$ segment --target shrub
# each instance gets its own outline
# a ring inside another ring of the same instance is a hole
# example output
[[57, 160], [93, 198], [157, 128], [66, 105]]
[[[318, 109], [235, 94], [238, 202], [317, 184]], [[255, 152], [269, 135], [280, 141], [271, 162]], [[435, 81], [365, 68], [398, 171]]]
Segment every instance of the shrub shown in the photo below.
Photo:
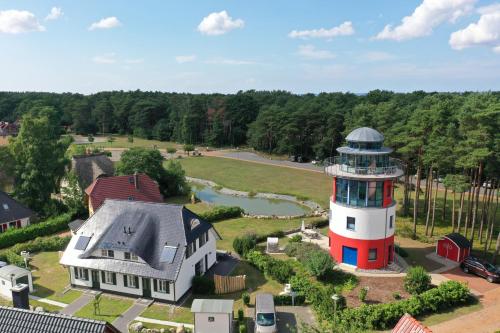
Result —
[[292, 257], [296, 257], [298, 260], [302, 262], [306, 260], [306, 256], [313, 251], [320, 250], [319, 246], [315, 244], [311, 243], [297, 243], [291, 242], [293, 243], [288, 243], [286, 247], [285, 248], [285, 252], [288, 256]]
[[329, 225], [329, 220], [327, 219], [325, 220], [321, 220], [313, 221], [310, 223], [311, 227], [316, 228], [321, 228]]
[[129, 143], [133, 143], [134, 142], [134, 138], [133, 135], [128, 135], [127, 140]]
[[218, 221], [237, 217], [241, 217], [241, 215], [245, 212], [239, 207], [235, 207], [218, 206], [213, 209], [207, 212], [200, 214], [200, 217], [205, 220], [209, 222], [214, 222]]
[[45, 251], [55, 251], [64, 250], [72, 237], [66, 237], [52, 236], [50, 237], [39, 237], [33, 240], [24, 243], [20, 243], [8, 249], [0, 251], [0, 260], [5, 261], [11, 264], [19, 266], [24, 266], [24, 259], [20, 256], [20, 252], [25, 251], [32, 252], [30, 253]]
[[241, 309], [238, 309], [238, 321], [239, 323], [243, 323], [244, 319], [244, 313], [243, 309], [239, 308]]
[[315, 250], [306, 255], [303, 263], [311, 275], [321, 278], [325, 276], [328, 272], [332, 271], [334, 266], [334, 262], [330, 254], [325, 251], [321, 250]]
[[292, 236], [289, 241], [291, 243], [300, 243], [302, 240], [302, 236], [300, 234], [296, 234]]
[[259, 251], [255, 250], [251, 250], [253, 251], [249, 251], [246, 255], [246, 258], [249, 262], [252, 265], [262, 272], [264, 272], [267, 270], [268, 262], [272, 258], [269, 256], [265, 255]]
[[[289, 295], [275, 295], [274, 298], [275, 305], [280, 306], [287, 306], [292, 305], [292, 297]], [[305, 302], [305, 296], [300, 294], [295, 296], [294, 303], [295, 306], [303, 305]]]
[[17, 229], [8, 229], [7, 232], [0, 234], [0, 248], [4, 248], [12, 246], [16, 244], [25, 242], [43, 236], [51, 235], [64, 230], [68, 230], [68, 224], [71, 220], [72, 216], [71, 212], [62, 215], [45, 220], [45, 221], [30, 225], [26, 227]]
[[250, 303], [250, 294], [248, 292], [244, 292], [242, 295], [242, 300], [244, 304], [244, 305], [248, 306]]
[[192, 280], [192, 290], [194, 294], [207, 295], [213, 294], [215, 290], [215, 286], [214, 281], [210, 278], [203, 276], [194, 276]]
[[364, 303], [366, 299], [368, 291], [368, 287], [364, 287], [360, 288], [358, 296], [359, 300]]
[[171, 154], [175, 154], [177, 151], [178, 150], [174, 147], [167, 147], [166, 152], [167, 150], [167, 153]]
[[400, 293], [398, 292], [393, 292], [393, 293], [392, 295], [395, 300], [400, 300], [402, 298]]
[[404, 280], [404, 286], [405, 290], [411, 294], [419, 294], [429, 289], [431, 282], [431, 276], [427, 273], [423, 267], [419, 266], [414, 266], [416, 267], [411, 267], [408, 271], [406, 276]]
[[247, 328], [245, 323], [241, 323], [240, 325], [239, 323], [239, 333], [247, 333]]
[[255, 248], [257, 243], [256, 236], [257, 235], [252, 234], [248, 234], [250, 235], [245, 235], [242, 237], [236, 237], [233, 242], [233, 247], [237, 253], [241, 255], [241, 256], [245, 256], [247, 253]]
[[290, 278], [294, 273], [293, 267], [289, 261], [283, 261], [272, 258], [269, 259], [266, 272], [270, 277], [281, 283], [288, 283]]

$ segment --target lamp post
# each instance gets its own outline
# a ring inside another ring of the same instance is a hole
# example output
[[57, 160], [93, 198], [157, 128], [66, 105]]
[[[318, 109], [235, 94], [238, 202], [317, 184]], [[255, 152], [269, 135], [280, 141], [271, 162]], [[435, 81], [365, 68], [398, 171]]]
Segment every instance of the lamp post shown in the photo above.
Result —
[[337, 303], [340, 297], [338, 296], [340, 295], [334, 294], [331, 297], [331, 298], [334, 302], [334, 320], [336, 323], [336, 315], [337, 307]]

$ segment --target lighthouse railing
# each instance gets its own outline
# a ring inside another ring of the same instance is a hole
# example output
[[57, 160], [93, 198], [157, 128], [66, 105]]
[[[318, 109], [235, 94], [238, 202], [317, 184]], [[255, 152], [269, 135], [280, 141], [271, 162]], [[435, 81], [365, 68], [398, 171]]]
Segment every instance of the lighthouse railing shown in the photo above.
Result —
[[[340, 156], [334, 156], [336, 157], [331, 157], [325, 160], [324, 164], [325, 168], [325, 173], [332, 175], [335, 175], [338, 171], [355, 174], [364, 175], [390, 175], [395, 174], [405, 169], [405, 164], [401, 160], [393, 158], [389, 158], [388, 163], [386, 163], [382, 166], [371, 165], [367, 167], [365, 166], [355, 166], [346, 164], [344, 159], [343, 161]], [[333, 165], [337, 168], [332, 168]]]

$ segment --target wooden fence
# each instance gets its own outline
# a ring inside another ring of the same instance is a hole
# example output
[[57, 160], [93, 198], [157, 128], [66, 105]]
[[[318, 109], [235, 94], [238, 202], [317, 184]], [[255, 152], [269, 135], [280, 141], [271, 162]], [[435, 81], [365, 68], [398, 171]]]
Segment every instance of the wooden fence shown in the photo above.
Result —
[[234, 276], [226, 276], [214, 275], [215, 289], [215, 294], [223, 294], [230, 293], [246, 289], [246, 275]]

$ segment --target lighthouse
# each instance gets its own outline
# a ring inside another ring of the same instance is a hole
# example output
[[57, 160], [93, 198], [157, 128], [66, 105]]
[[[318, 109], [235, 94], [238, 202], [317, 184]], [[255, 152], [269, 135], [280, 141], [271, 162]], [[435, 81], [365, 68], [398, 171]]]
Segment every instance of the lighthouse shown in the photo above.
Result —
[[353, 130], [346, 138], [347, 146], [337, 148], [338, 156], [329, 159], [325, 167], [325, 173], [333, 178], [332, 187], [332, 194], [330, 198], [329, 232], [330, 254], [337, 262], [355, 266], [361, 269], [382, 269], [391, 263], [394, 258], [394, 240], [396, 213], [396, 203], [394, 199], [394, 182], [404, 174], [403, 163], [389, 156], [393, 150], [383, 146], [384, 136], [379, 132], [367, 126]]

